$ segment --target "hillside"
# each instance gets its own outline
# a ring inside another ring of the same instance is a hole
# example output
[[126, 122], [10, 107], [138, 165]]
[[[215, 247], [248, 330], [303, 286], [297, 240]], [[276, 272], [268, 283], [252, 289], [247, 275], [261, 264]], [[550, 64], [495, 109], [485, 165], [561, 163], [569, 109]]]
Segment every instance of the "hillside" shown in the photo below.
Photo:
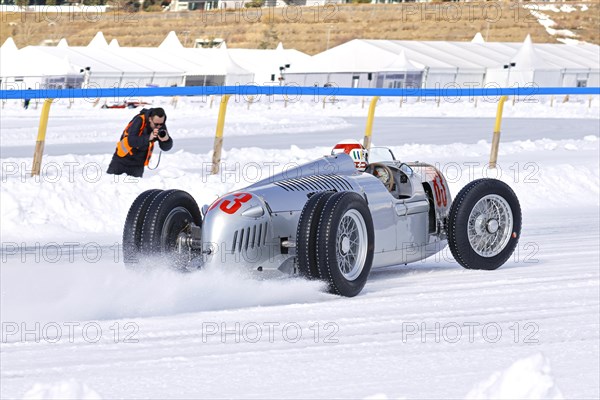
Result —
[[561, 12], [548, 10], [548, 3], [526, 3], [528, 8], [533, 6], [556, 23], [552, 28], [560, 31], [558, 36], [549, 34], [529, 9], [511, 2], [368, 4], [332, 5], [317, 7], [299, 7], [223, 10], [204, 12], [121, 13], [114, 11], [104, 13], [83, 15], [79, 14], [3, 14], [0, 26], [0, 42], [4, 42], [9, 36], [13, 37], [18, 47], [40, 44], [43, 40], [57, 40], [65, 37], [69, 44], [76, 46], [87, 45], [98, 31], [102, 31], [108, 41], [116, 38], [121, 46], [158, 46], [170, 30], [175, 30], [185, 47], [192, 47], [196, 38], [224, 38], [230, 48], [273, 48], [281, 41], [286, 48], [294, 48], [312, 55], [355, 38], [413, 40], [445, 40], [468, 41], [479, 31], [487, 41], [522, 41], [529, 32], [536, 43], [557, 42], [564, 28], [574, 33], [577, 40], [600, 44], [600, 15], [599, 0], [582, 3], [555, 3]]

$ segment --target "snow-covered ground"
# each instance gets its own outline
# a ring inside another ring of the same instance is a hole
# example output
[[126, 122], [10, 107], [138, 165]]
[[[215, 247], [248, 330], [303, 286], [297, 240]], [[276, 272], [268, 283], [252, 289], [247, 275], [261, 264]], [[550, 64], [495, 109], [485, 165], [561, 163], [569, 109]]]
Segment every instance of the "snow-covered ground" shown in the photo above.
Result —
[[[180, 99], [176, 109], [164, 100], [176, 148], [162, 155], [159, 167], [140, 180], [104, 175], [118, 134], [135, 111], [99, 109], [86, 102], [53, 104], [47, 138], [51, 155], [45, 156], [41, 178], [30, 178], [31, 156], [24, 156], [23, 149], [33, 150], [40, 109], [22, 110], [16, 102], [7, 102], [0, 114], [2, 264], [0, 272], [2, 339], [0, 346], [0, 394], [2, 398], [445, 398], [600, 398], [600, 260], [600, 128], [598, 97], [563, 101], [506, 104], [498, 171], [487, 168], [496, 103], [407, 102], [400, 105], [398, 99], [385, 99], [378, 105], [373, 139], [376, 145], [389, 145], [401, 160], [433, 162], [447, 175], [453, 195], [471, 179], [498, 176], [517, 192], [523, 211], [523, 233], [516, 254], [499, 270], [491, 272], [462, 270], [447, 251], [423, 262], [373, 271], [362, 294], [349, 300], [324, 293], [321, 284], [297, 279], [259, 280], [228, 268], [185, 275], [157, 270], [143, 275], [126, 271], [120, 260], [120, 236], [127, 209], [137, 195], [148, 188], [178, 188], [191, 192], [200, 204], [209, 203], [217, 196], [326, 153], [337, 140], [362, 137], [368, 102], [345, 100], [336, 104], [308, 101], [287, 104], [264, 101], [250, 105], [233, 101], [228, 109], [221, 176], [208, 175], [217, 107], [193, 98]], [[194, 146], [195, 139], [209, 145]]]
[[553, 28], [556, 24], [546, 12], [550, 11], [556, 14], [561, 12], [570, 13], [579, 10], [583, 12], [587, 11], [589, 8], [586, 4], [577, 5], [563, 4], [559, 7], [554, 4], [527, 4], [522, 6], [528, 10], [532, 14], [551, 36], [557, 36], [557, 41], [567, 44], [577, 44], [582, 41], [576, 39], [578, 35], [567, 29], [555, 29]]

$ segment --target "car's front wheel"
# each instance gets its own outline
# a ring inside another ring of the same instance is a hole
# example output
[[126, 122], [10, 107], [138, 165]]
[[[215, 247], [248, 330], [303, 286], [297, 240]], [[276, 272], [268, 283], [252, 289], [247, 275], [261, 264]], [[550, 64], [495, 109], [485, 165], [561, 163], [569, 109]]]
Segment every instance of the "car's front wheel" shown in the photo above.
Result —
[[501, 181], [493, 179], [480, 179], [472, 182], [462, 189], [452, 204], [449, 214], [448, 223], [448, 242], [452, 253], [457, 262], [467, 269], [495, 270], [505, 263], [512, 254], [517, 245], [521, 231], [521, 211], [518, 198], [509, 186]]

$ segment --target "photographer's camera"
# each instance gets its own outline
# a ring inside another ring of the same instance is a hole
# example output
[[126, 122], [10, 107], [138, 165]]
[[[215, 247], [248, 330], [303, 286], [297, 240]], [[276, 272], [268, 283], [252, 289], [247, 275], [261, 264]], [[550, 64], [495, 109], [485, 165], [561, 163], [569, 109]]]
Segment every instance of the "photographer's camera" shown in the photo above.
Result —
[[166, 129], [162, 128], [158, 130], [158, 133], [157, 133], [160, 138], [165, 138], [167, 136], [167, 132]]

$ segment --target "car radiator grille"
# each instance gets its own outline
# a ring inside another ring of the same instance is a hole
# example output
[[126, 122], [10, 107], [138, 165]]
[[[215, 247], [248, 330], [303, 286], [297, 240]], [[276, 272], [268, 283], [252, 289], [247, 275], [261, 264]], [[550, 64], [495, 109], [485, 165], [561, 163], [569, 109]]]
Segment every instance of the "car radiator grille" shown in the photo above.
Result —
[[297, 178], [293, 178], [281, 181], [274, 182], [275, 185], [280, 187], [287, 191], [304, 191], [308, 192], [329, 191], [341, 191], [352, 190], [352, 186], [343, 178], [340, 176], [331, 174], [329, 175], [316, 175]]
[[237, 252], [248, 251], [248, 249], [252, 249], [262, 247], [266, 245], [267, 234], [268, 230], [268, 222], [258, 224], [237, 230], [233, 233], [233, 239], [231, 249], [231, 254]]

